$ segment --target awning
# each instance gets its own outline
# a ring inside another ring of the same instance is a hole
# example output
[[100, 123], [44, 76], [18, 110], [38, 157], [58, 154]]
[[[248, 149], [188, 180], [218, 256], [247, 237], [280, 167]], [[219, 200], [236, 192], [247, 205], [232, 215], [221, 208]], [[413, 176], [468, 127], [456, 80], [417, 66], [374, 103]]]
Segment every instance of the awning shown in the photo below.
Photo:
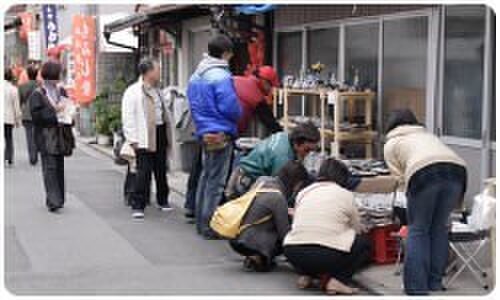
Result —
[[[133, 34], [133, 30], [129, 27], [118, 31], [113, 33], [112, 43], [108, 43], [108, 40], [106, 40], [106, 35], [100, 35], [99, 38], [100, 39], [99, 46], [101, 52], [130, 52], [133, 48], [137, 49], [138, 43], [138, 38]], [[105, 32], [104, 26], [107, 24], [112, 24], [117, 20], [121, 20], [127, 17], [131, 17], [127, 13], [121, 12], [106, 14], [100, 15], [99, 32]], [[120, 46], [116, 46], [116, 44], [120, 44]]]
[[104, 30], [103, 32], [105, 36], [109, 35], [114, 32], [117, 32], [122, 30], [139, 24], [142, 23], [148, 19], [148, 15], [144, 13], [138, 13], [133, 15], [132, 15], [119, 19], [108, 24], [104, 25]]
[[207, 6], [199, 5], [156, 5], [139, 12], [119, 19], [104, 25], [103, 34], [106, 40], [109, 44], [128, 49], [137, 50], [137, 48], [115, 41], [111, 41], [111, 34], [115, 33], [140, 24], [146, 23], [154, 25], [161, 24], [166, 30], [175, 35], [179, 34], [175, 29], [169, 30], [167, 29], [176, 23], [177, 25], [180, 21], [203, 15], [208, 15], [210, 11]]
[[171, 5], [157, 5], [147, 9], [143, 12], [150, 16], [155, 15], [172, 12], [182, 10], [187, 8], [191, 8], [197, 6], [195, 5], [175, 5], [169, 4]]
[[139, 24], [149, 21], [157, 22], [159, 19], [164, 20], [165, 16], [173, 20], [178, 21], [185, 19], [191, 18], [198, 15], [207, 14], [209, 10], [198, 5], [156, 5], [141, 12], [128, 16], [105, 25], [104, 28], [104, 35], [108, 35]]

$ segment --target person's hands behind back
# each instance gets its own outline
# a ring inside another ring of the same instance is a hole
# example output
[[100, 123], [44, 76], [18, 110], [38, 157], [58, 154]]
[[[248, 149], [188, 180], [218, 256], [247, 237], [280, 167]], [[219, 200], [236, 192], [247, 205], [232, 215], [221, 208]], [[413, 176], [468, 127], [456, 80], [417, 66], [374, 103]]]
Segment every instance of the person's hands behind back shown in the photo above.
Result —
[[209, 145], [218, 144], [220, 144], [224, 142], [224, 135], [221, 133], [208, 133], [204, 135], [203, 136], [203, 142]]

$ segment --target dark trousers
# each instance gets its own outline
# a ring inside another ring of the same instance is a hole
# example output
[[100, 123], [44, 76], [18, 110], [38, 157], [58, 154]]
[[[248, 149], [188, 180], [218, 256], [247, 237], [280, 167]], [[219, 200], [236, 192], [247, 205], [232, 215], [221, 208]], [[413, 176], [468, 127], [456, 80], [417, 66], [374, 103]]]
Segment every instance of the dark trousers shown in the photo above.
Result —
[[187, 188], [186, 199], [184, 207], [193, 214], [195, 212], [196, 200], [196, 195], [198, 183], [202, 170], [202, 154], [201, 145], [197, 143], [195, 150], [194, 160], [190, 172], [187, 184]]
[[32, 165], [36, 164], [38, 160], [38, 150], [35, 143], [34, 137], [34, 133], [33, 124], [31, 121], [25, 121], [27, 120], [23, 121], [23, 125], [25, 129], [27, 145], [29, 157], [29, 160]]
[[156, 127], [156, 144], [157, 148], [155, 152], [150, 152], [143, 149], [136, 150], [137, 168], [137, 172], [135, 176], [134, 191], [131, 196], [131, 203], [132, 209], [138, 209], [142, 210], [145, 208], [149, 194], [152, 176], [154, 173], [157, 191], [156, 195], [158, 206], [167, 206], [168, 204], [169, 187], [168, 187], [166, 171], [167, 171], [167, 142], [166, 125], [161, 125]]
[[13, 132], [12, 134], [13, 129], [13, 125], [9, 124], [4, 124], [4, 134], [5, 140], [4, 159], [7, 161], [11, 163], [13, 162], [14, 151], [13, 140]]
[[241, 255], [246, 257], [249, 256], [260, 256], [263, 260], [265, 265], [269, 265], [273, 263], [275, 257], [282, 254], [283, 253], [282, 242], [282, 241], [277, 242], [275, 249], [272, 254], [272, 257], [270, 257], [261, 253], [260, 251], [253, 249], [245, 244], [241, 242], [237, 239], [233, 239], [229, 241], [230, 247], [236, 252]]
[[366, 266], [371, 262], [371, 243], [369, 239], [363, 236], [357, 235], [351, 248], [351, 252], [345, 252], [315, 244], [303, 245], [286, 245], [283, 252], [289, 261], [297, 271], [298, 273], [316, 277], [322, 275], [328, 275], [335, 278], [340, 281], [346, 283], [350, 282], [354, 273]]
[[[270, 257], [264, 255], [257, 250], [255, 250], [240, 242], [236, 239], [229, 241], [230, 247], [236, 252], [241, 255], [245, 257], [253, 256], [257, 256], [261, 258], [262, 263], [258, 265], [254, 265], [254, 271], [266, 272], [271, 270], [274, 264], [274, 257], [276, 256]], [[275, 254], [277, 255], [282, 254], [277, 250]]]
[[41, 154], [42, 172], [46, 194], [46, 204], [48, 208], [60, 208], [64, 206], [65, 196], [64, 162], [64, 155], [59, 155]]

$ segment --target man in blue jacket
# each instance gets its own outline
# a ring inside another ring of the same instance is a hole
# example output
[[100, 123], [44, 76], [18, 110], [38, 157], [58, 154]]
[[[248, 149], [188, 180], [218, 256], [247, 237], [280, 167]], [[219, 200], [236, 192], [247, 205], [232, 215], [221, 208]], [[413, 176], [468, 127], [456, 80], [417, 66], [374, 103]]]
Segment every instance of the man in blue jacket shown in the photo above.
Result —
[[217, 237], [208, 225], [215, 210], [224, 197], [224, 190], [232, 162], [233, 142], [237, 135], [237, 124], [242, 112], [237, 97], [228, 63], [233, 55], [233, 43], [229, 37], [222, 35], [216, 35], [208, 44], [208, 53], [204, 57], [191, 77], [188, 85], [187, 94], [196, 131], [196, 135], [202, 144], [203, 157], [202, 162], [202, 171], [196, 194], [196, 221], [198, 233], [208, 239]]

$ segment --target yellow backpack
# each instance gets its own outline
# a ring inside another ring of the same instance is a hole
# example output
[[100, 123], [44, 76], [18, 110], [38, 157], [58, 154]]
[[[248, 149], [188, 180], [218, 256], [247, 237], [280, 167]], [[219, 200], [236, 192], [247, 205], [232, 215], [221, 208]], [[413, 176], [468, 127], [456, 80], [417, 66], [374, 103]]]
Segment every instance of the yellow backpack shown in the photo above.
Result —
[[271, 219], [272, 215], [266, 216], [251, 224], [246, 224], [241, 226], [244, 217], [250, 206], [258, 193], [273, 192], [279, 193], [281, 191], [274, 189], [265, 189], [261, 188], [263, 181], [260, 184], [238, 198], [232, 200], [217, 208], [212, 217], [210, 222], [210, 226], [216, 233], [225, 238], [230, 239], [236, 238], [242, 231], [251, 226], [263, 223]]

